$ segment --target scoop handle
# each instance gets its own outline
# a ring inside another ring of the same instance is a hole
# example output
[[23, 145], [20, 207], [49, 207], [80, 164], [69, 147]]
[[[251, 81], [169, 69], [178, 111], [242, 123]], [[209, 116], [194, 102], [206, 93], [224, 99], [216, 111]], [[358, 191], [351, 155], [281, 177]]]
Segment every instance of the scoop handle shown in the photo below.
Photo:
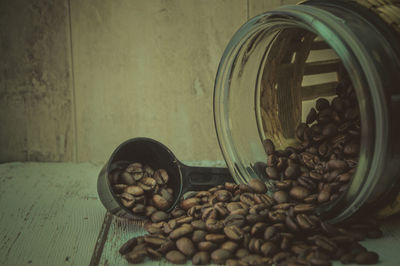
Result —
[[207, 190], [215, 186], [223, 184], [226, 182], [230, 182], [235, 183], [228, 169], [229, 168], [207, 167], [194, 167], [181, 164], [181, 168], [183, 184], [182, 190], [184, 194], [189, 191], [196, 191]]

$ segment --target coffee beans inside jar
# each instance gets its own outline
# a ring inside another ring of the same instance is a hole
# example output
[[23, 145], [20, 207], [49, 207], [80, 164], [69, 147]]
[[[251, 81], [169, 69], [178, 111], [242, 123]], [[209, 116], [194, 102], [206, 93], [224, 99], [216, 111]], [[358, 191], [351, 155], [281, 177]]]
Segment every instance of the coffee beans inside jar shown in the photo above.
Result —
[[154, 169], [148, 165], [144, 165], [138, 162], [130, 163], [125, 169], [116, 169], [110, 173], [109, 177], [112, 185], [112, 188], [121, 204], [135, 214], [150, 217], [153, 222], [158, 222], [169, 218], [169, 214], [164, 211], [168, 210], [171, 207], [174, 201], [174, 192], [172, 188], [168, 186], [169, 182], [169, 175], [165, 169]]
[[268, 190], [265, 184], [257, 179], [250, 180], [248, 184], [240, 184], [226, 183], [204, 191], [197, 192], [193, 197], [182, 199], [179, 205], [170, 213], [170, 217], [161, 219], [153, 219], [144, 226], [149, 234], [131, 239], [120, 248], [119, 252], [131, 263], [142, 263], [146, 258], [155, 259], [164, 258], [173, 264], [182, 264], [189, 260], [196, 265], [213, 263], [231, 265], [331, 265], [331, 261], [338, 260], [345, 264], [351, 263], [374, 264], [380, 260], [378, 254], [363, 247], [359, 242], [367, 238], [377, 238], [383, 236], [376, 221], [369, 218], [355, 218], [333, 225], [321, 219], [314, 211], [317, 206], [334, 200], [347, 188], [357, 165], [360, 141], [360, 120], [354, 91], [350, 85], [339, 84], [336, 97], [331, 102], [323, 98], [316, 100], [316, 106], [308, 114], [306, 122], [297, 127], [296, 134], [301, 144], [296, 147], [288, 147], [284, 150], [276, 150], [272, 140], [265, 140], [264, 145], [267, 156], [266, 178], [274, 180], [274, 186]]

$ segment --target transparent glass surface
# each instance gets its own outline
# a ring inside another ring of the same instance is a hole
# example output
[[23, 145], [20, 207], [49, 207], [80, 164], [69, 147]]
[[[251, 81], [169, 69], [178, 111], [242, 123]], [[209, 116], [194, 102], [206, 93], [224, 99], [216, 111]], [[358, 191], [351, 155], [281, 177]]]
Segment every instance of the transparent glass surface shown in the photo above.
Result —
[[[398, 103], [388, 103], [388, 97], [398, 94], [390, 85], [399, 81], [399, 76], [394, 74], [400, 64], [393, 56], [392, 47], [372, 24], [349, 10], [328, 5], [313, 5], [287, 6], [255, 17], [242, 26], [229, 43], [222, 57], [215, 82], [214, 99], [214, 112], [216, 128], [221, 150], [237, 183], [244, 183], [253, 178], [260, 178], [267, 182], [264, 172], [267, 159], [262, 143], [263, 139], [270, 138], [280, 149], [297, 143], [293, 133], [297, 124], [304, 120], [315, 99], [322, 96], [331, 99], [334, 95], [333, 88], [340, 78], [341, 71], [345, 71], [349, 74], [357, 95], [361, 119], [361, 147], [358, 168], [348, 190], [334, 202], [321, 208], [320, 213], [326, 213], [334, 221], [339, 221], [351, 215], [367, 202], [375, 201], [396, 183], [399, 169], [398, 141], [393, 138], [398, 129], [393, 121], [398, 121], [392, 112], [393, 108], [398, 108]], [[286, 48], [298, 51], [307, 46], [315, 48], [309, 53], [287, 53]], [[294, 61], [300, 62], [293, 70], [287, 70]], [[390, 146], [392, 140], [396, 145]]]

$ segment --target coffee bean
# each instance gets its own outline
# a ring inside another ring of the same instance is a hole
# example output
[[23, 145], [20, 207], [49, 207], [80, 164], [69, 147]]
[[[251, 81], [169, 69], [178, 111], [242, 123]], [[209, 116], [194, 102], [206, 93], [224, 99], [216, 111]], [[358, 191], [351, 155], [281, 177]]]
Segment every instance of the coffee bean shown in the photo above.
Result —
[[138, 239], [135, 237], [131, 239], [124, 243], [124, 245], [119, 249], [119, 253], [122, 255], [124, 255], [130, 252], [138, 243]]
[[147, 250], [144, 248], [145, 249], [134, 251], [133, 251], [125, 255], [126, 260], [131, 263], [136, 264], [143, 262], [147, 254]]
[[202, 251], [196, 252], [192, 259], [192, 263], [195, 265], [204, 265], [209, 264], [210, 260], [210, 254], [208, 252]]
[[211, 258], [214, 263], [219, 264], [225, 264], [225, 261], [231, 256], [231, 252], [227, 251], [229, 250], [221, 249], [217, 249], [211, 253]]
[[221, 231], [224, 227], [224, 223], [220, 220], [212, 219], [211, 218], [206, 220], [206, 228], [208, 231], [213, 233]]
[[125, 171], [121, 173], [119, 177], [119, 181], [125, 184], [130, 185], [134, 185], [135, 183], [135, 181], [132, 175], [129, 173]]
[[181, 208], [185, 210], [187, 210], [192, 207], [196, 205], [200, 204], [200, 199], [196, 197], [192, 197], [192, 198], [185, 199], [185, 200], [181, 202]]
[[227, 250], [232, 253], [238, 248], [239, 244], [237, 242], [231, 241], [228, 241], [224, 242], [221, 246], [221, 248]]
[[273, 143], [270, 139], [267, 139], [263, 141], [263, 143], [265, 151], [268, 155], [272, 155], [275, 151], [275, 147]]
[[293, 165], [289, 165], [286, 169], [284, 173], [285, 175], [285, 177], [290, 178], [294, 178], [298, 176], [300, 172], [300, 169], [298, 165], [296, 164], [291, 164]]
[[278, 203], [285, 203], [290, 201], [289, 195], [284, 191], [275, 191], [273, 195], [273, 199]]
[[256, 193], [262, 193], [262, 194], [267, 192], [267, 188], [265, 184], [265, 183], [258, 179], [251, 179], [249, 183], [249, 185], [253, 190]]
[[238, 241], [242, 239], [244, 235], [244, 233], [241, 228], [235, 225], [232, 225], [224, 227], [224, 232], [227, 237], [233, 240]]
[[217, 244], [210, 241], [202, 241], [200, 242], [199, 242], [197, 246], [200, 251], [210, 251], [215, 250], [218, 246]]
[[226, 240], [226, 236], [223, 234], [206, 234], [205, 236], [205, 240], [208, 241], [210, 241], [214, 243], [221, 243], [225, 241]]
[[309, 124], [313, 123], [316, 119], [317, 117], [317, 113], [314, 108], [311, 108], [308, 114], [306, 119], [306, 123]]
[[316, 109], [319, 111], [321, 111], [329, 107], [330, 105], [328, 100], [324, 98], [319, 98], [318, 100], [317, 98], [316, 105]]
[[205, 240], [206, 232], [203, 230], [195, 230], [193, 233], [192, 237], [192, 241], [196, 243], [200, 242]]
[[144, 237], [144, 241], [148, 244], [156, 246], [158, 246], [158, 247], [165, 243], [167, 240], [163, 235], [159, 234], [159, 235], [154, 234], [152, 235], [145, 235]]
[[135, 202], [135, 200], [134, 196], [128, 193], [122, 193], [120, 199], [123, 206], [127, 208], [132, 208]]
[[220, 191], [216, 191], [214, 194], [217, 200], [221, 202], [225, 202], [229, 201], [232, 196], [232, 195], [229, 191], [225, 190], [218, 190]]
[[174, 230], [169, 234], [169, 236], [172, 240], [180, 238], [188, 234], [193, 232], [193, 227], [190, 225], [184, 224], [186, 225], [182, 225]]
[[186, 237], [181, 237], [183, 238], [179, 238], [176, 242], [176, 246], [180, 252], [181, 252], [188, 257], [192, 257], [195, 252], [195, 248], [193, 243], [190, 239]]
[[135, 204], [133, 208], [132, 207], [132, 212], [135, 213], [143, 213], [145, 210], [145, 206], [142, 204]]
[[310, 192], [309, 190], [304, 187], [300, 186], [295, 186], [294, 188], [293, 186], [289, 193], [291, 197], [298, 200], [302, 200], [308, 196], [309, 196]]
[[161, 210], [166, 210], [170, 207], [170, 203], [164, 198], [161, 195], [155, 194], [152, 199], [155, 206], [157, 208]]
[[265, 173], [266, 172], [268, 178], [275, 180], [279, 179], [280, 175], [278, 171], [275, 167], [266, 167]]
[[377, 264], [379, 260], [379, 257], [377, 253], [373, 252], [362, 252], [358, 254], [357, 254], [354, 259], [355, 263], [360, 264]]
[[269, 240], [274, 240], [278, 233], [278, 230], [273, 226], [268, 226], [264, 232], [264, 239], [268, 241]]
[[162, 185], [166, 184], [169, 180], [169, 177], [167, 171], [164, 169], [159, 169], [155, 171], [153, 176], [157, 184]]
[[131, 194], [134, 196], [140, 196], [144, 194], [144, 190], [139, 186], [127, 186], [124, 190], [124, 192]]
[[161, 211], [157, 211], [155, 212], [151, 215], [151, 219], [154, 223], [167, 220], [169, 217], [169, 215], [165, 212]]
[[228, 226], [235, 225], [239, 227], [242, 227], [244, 225], [245, 221], [245, 217], [243, 215], [237, 214], [231, 214], [225, 218], [223, 222], [225, 226]]
[[185, 256], [180, 252], [176, 250], [172, 250], [167, 253], [166, 256], [165, 256], [168, 261], [174, 264], [184, 264], [186, 261], [187, 260]]
[[268, 242], [263, 243], [260, 249], [260, 250], [264, 256], [270, 257], [274, 255], [278, 250], [277, 246], [272, 242], [270, 241], [266, 241]]

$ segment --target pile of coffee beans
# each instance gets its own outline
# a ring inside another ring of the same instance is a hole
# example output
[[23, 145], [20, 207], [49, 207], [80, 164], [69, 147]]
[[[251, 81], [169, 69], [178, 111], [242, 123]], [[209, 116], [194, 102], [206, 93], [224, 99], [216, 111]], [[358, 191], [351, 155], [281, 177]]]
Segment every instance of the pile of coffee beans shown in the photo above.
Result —
[[174, 200], [174, 192], [172, 188], [168, 186], [169, 176], [165, 169], [161, 169], [155, 170], [151, 167], [138, 162], [130, 163], [125, 169], [116, 169], [110, 173], [109, 177], [113, 190], [116, 194], [118, 199], [123, 206], [131, 210], [135, 214], [149, 217], [156, 222], [160, 216], [165, 217], [170, 216], [165, 211], [169, 209], [172, 205]]
[[339, 260], [345, 263], [373, 264], [378, 262], [379, 258], [376, 253], [368, 251], [357, 242], [367, 237], [374, 238], [379, 237], [383, 234], [377, 227], [376, 221], [368, 220], [361, 222], [351, 222], [334, 226], [322, 221], [313, 212], [315, 205], [290, 200], [283, 203], [266, 194], [266, 185], [257, 179], [253, 179], [248, 184], [240, 184], [226, 183], [204, 191], [197, 192], [195, 196], [181, 201], [180, 205], [171, 212], [171, 218], [167, 218], [155, 223], [148, 222], [145, 227], [149, 234], [131, 239], [122, 246], [119, 251], [131, 263], [142, 263], [146, 257], [153, 259], [160, 259], [164, 257], [170, 262], [176, 264], [182, 264], [191, 259], [193, 264], [202, 265], [210, 263], [232, 265], [331, 265], [330, 260]]
[[278, 190], [274, 194], [274, 199], [281, 203], [286, 203], [290, 197], [300, 202], [322, 204], [336, 199], [344, 191], [348, 189], [349, 183], [357, 167], [360, 147], [360, 115], [356, 97], [353, 87], [345, 81], [337, 86], [337, 96], [330, 102], [324, 98], [319, 98], [316, 102], [316, 106], [310, 110], [305, 123], [301, 123], [296, 130], [296, 136], [300, 143], [297, 147], [288, 147], [283, 150], [275, 150], [275, 145], [270, 139], [264, 140], [264, 147], [268, 156], [267, 165], [265, 172], [268, 179], [276, 180], [275, 185]]
[[273, 180], [274, 185], [268, 190], [264, 182], [254, 178], [247, 184], [226, 183], [204, 191], [197, 192], [191, 197], [181, 200], [180, 204], [169, 214], [162, 213], [153, 218], [145, 226], [149, 234], [131, 239], [122, 246], [119, 251], [130, 263], [142, 263], [146, 258], [157, 259], [165, 258], [171, 263], [182, 264], [189, 260], [197, 266], [212, 263], [234, 266], [259, 265], [318, 266], [331, 265], [331, 260], [338, 260], [343, 263], [376, 264], [379, 260], [378, 254], [368, 250], [358, 242], [368, 238], [378, 238], [382, 236], [378, 223], [370, 218], [352, 218], [344, 222], [334, 225], [322, 220], [315, 212], [316, 207], [337, 199], [342, 192], [346, 191], [357, 166], [360, 146], [360, 116], [355, 93], [350, 83], [346, 81], [337, 86], [337, 96], [331, 102], [323, 98], [318, 99], [307, 116], [306, 122], [299, 125], [295, 132], [300, 144], [295, 147], [288, 147], [283, 150], [276, 150], [272, 140], [264, 140], [264, 147], [267, 154], [266, 178]]

